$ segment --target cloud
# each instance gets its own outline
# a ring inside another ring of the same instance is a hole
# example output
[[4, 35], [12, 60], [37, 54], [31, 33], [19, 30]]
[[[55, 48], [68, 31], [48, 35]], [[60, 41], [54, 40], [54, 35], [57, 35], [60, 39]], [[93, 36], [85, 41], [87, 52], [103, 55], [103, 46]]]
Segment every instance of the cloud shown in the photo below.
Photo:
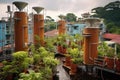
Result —
[[[52, 16], [55, 17], [57, 15], [61, 14], [65, 14], [71, 12], [78, 15], [79, 16], [82, 14], [80, 13], [86, 12], [90, 12], [90, 10], [96, 7], [103, 6], [104, 6], [111, 2], [115, 1], [117, 0], [0, 0], [0, 11], [1, 9], [2, 13], [5, 13], [6, 11], [6, 7], [4, 6], [7, 6], [7, 4], [12, 4], [12, 2], [17, 1], [23, 1], [28, 2], [29, 6], [29, 12], [31, 11], [33, 10], [31, 10], [33, 6], [39, 6], [44, 7], [47, 12], [46, 11], [46, 15]], [[4, 7], [2, 7], [3, 5]], [[5, 16], [4, 14], [3, 16]]]

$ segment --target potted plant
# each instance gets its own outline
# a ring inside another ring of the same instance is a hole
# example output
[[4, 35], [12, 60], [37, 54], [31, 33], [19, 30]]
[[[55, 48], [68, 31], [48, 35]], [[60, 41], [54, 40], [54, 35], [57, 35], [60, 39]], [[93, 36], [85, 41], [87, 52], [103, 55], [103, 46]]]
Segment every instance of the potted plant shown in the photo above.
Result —
[[0, 80], [13, 80], [15, 76], [13, 76], [13, 75], [18, 73], [17, 69], [13, 64], [13, 62], [3, 61], [2, 64], [3, 62], [3, 66], [4, 67], [0, 68], [1, 70], [0, 75], [0, 77], [1, 75]]
[[120, 53], [118, 53], [117, 56], [117, 58], [115, 59], [116, 71], [119, 72], [120, 72]]
[[33, 70], [29, 70], [28, 73], [21, 73], [20, 76], [19, 80], [42, 80], [42, 73], [38, 72], [36, 72]]
[[66, 67], [70, 68], [71, 62], [71, 58], [70, 54], [66, 53], [68, 54], [65, 54], [65, 63], [64, 63]]
[[46, 56], [48, 57], [44, 57], [43, 61], [45, 65], [45, 66], [49, 66], [49, 67], [53, 68], [58, 65], [59, 61], [52, 56]]
[[[11, 61], [3, 61], [4, 66], [3, 66], [2, 70], [3, 76], [4, 79], [5, 77], [5, 80], [10, 80], [10, 78], [13, 79], [19, 77], [18, 73], [19, 75], [20, 73], [25, 71], [25, 73], [28, 68], [31, 63], [32, 65], [33, 59], [34, 58], [29, 58], [28, 53], [24, 51], [19, 51], [17, 52], [16, 52], [12, 54], [13, 58], [13, 60]], [[9, 79], [6, 78], [9, 77]], [[13, 78], [11, 77], [14, 76]]]
[[62, 53], [62, 44], [59, 40], [58, 42], [57, 51], [60, 53]]
[[108, 48], [108, 49], [106, 53], [105, 62], [107, 68], [110, 69], [114, 69], [114, 62], [115, 50], [113, 48], [109, 47]]
[[70, 51], [70, 55], [72, 59], [70, 60], [72, 61], [71, 68], [71, 73], [76, 73], [77, 69], [77, 65], [81, 65], [83, 61], [82, 52], [83, 51], [81, 51], [77, 48], [71, 48]]
[[51, 39], [53, 38], [47, 38], [45, 39], [46, 43], [44, 46], [46, 50], [53, 52], [55, 51], [55, 49], [54, 42], [56, 46], [57, 45], [56, 42], [56, 40], [52, 40], [55, 38]]
[[95, 61], [96, 59], [95, 64], [96, 64], [100, 66], [105, 66], [104, 61], [106, 52], [109, 52], [107, 51], [108, 49], [108, 45], [104, 42], [100, 42], [102, 43], [99, 43], [97, 48], [98, 54], [97, 60], [96, 58]]
[[28, 56], [28, 53], [25, 51], [19, 51], [17, 52], [16, 52], [12, 54], [13, 58], [14, 65], [19, 68], [18, 69], [18, 70], [20, 73], [24, 71], [26, 72], [26, 69], [28, 69], [29, 65], [33, 63], [33, 58]]
[[53, 75], [52, 68], [51, 68], [48, 66], [47, 66], [43, 68], [39, 71], [42, 73], [42, 80], [52, 80]]
[[65, 43], [63, 43], [62, 48], [62, 53], [65, 54], [67, 53], [67, 44]]
[[106, 52], [106, 50], [104, 49], [108, 48], [107, 44], [103, 42], [99, 44], [97, 48], [98, 52], [98, 59], [100, 57], [104, 57]]

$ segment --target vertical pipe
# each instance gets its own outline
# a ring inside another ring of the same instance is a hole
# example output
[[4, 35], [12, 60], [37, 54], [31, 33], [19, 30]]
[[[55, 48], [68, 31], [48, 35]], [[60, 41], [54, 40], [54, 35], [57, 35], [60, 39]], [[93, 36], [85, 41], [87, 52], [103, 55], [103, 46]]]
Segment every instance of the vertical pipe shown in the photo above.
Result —
[[14, 15], [15, 22], [14, 26], [15, 34], [15, 51], [18, 51], [27, 50], [28, 36], [28, 22], [27, 13], [25, 12], [15, 12]]
[[34, 44], [37, 44], [38, 42], [35, 38], [35, 36], [38, 36], [40, 39], [40, 43], [43, 47], [44, 43], [44, 15], [40, 14], [35, 14], [34, 17]]

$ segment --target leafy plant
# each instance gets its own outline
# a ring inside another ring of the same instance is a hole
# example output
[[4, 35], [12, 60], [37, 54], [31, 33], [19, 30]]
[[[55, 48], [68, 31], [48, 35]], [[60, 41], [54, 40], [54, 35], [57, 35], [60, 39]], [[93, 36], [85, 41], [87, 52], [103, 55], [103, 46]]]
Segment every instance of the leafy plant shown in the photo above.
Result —
[[70, 59], [74, 62], [73, 63], [77, 64], [81, 64], [83, 62], [83, 58], [82, 53], [84, 53], [77, 48], [69, 48], [68, 51], [72, 59]]
[[106, 56], [109, 57], [114, 57], [115, 55], [115, 50], [113, 48], [109, 47], [108, 49], [109, 49], [107, 54], [106, 52]]
[[13, 66], [17, 68], [17, 71], [22, 72], [23, 70], [28, 68], [30, 64], [34, 63], [33, 62], [33, 58], [28, 56], [28, 53], [24, 51], [19, 51], [17, 52], [16, 52], [12, 54], [13, 56], [13, 61], [12, 62]]
[[7, 76], [11, 75], [12, 78], [13, 74], [18, 74], [19, 73], [18, 69], [13, 63], [13, 62], [4, 61], [2, 62], [4, 66], [0, 68], [1, 72], [0, 73], [1, 78], [0, 76], [0, 80], [4, 80], [8, 77]]
[[109, 57], [113, 57], [114, 55], [115, 50], [111, 47], [108, 46], [107, 43], [103, 42], [100, 44], [99, 43], [98, 50], [98, 55], [104, 56], [105, 55]]
[[18, 80], [42, 80], [42, 74], [39, 72], [34, 72], [33, 70], [29, 70], [29, 73], [25, 74], [27, 73], [21, 73], [20, 75], [20, 79]]
[[50, 67], [56, 67], [54, 66], [58, 65], [59, 61], [53, 57], [51, 56], [47, 56], [49, 57], [45, 57], [43, 60], [43, 61], [45, 64], [46, 65]]
[[51, 68], [47, 66], [48, 67], [46, 67], [42, 69], [41, 68], [42, 76], [42, 80], [50, 80], [52, 77], [52, 68]]
[[74, 64], [82, 64], [83, 62], [83, 58], [73, 58], [72, 61]]

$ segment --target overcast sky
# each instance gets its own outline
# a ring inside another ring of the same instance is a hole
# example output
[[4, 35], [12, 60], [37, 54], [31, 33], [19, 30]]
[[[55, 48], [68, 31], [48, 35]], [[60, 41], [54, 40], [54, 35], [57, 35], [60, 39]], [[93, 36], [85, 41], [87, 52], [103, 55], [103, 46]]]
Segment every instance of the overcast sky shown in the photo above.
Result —
[[56, 19], [59, 17], [57, 16], [61, 14], [66, 15], [68, 13], [73, 13], [78, 17], [80, 17], [82, 13], [89, 12], [90, 12], [90, 10], [96, 7], [103, 6], [104, 6], [109, 3], [114, 1], [118, 1], [116, 0], [0, 0], [0, 18], [2, 17], [6, 17], [7, 15], [6, 10], [7, 12], [7, 6], [8, 4], [12, 6], [12, 2], [17, 1], [24, 1], [28, 3], [28, 7], [29, 9], [28, 11], [29, 13], [33, 11], [32, 8], [33, 7], [37, 6], [44, 7], [45, 9], [44, 14], [45, 12], [45, 16], [48, 15], [46, 16], [50, 16], [55, 19]]

